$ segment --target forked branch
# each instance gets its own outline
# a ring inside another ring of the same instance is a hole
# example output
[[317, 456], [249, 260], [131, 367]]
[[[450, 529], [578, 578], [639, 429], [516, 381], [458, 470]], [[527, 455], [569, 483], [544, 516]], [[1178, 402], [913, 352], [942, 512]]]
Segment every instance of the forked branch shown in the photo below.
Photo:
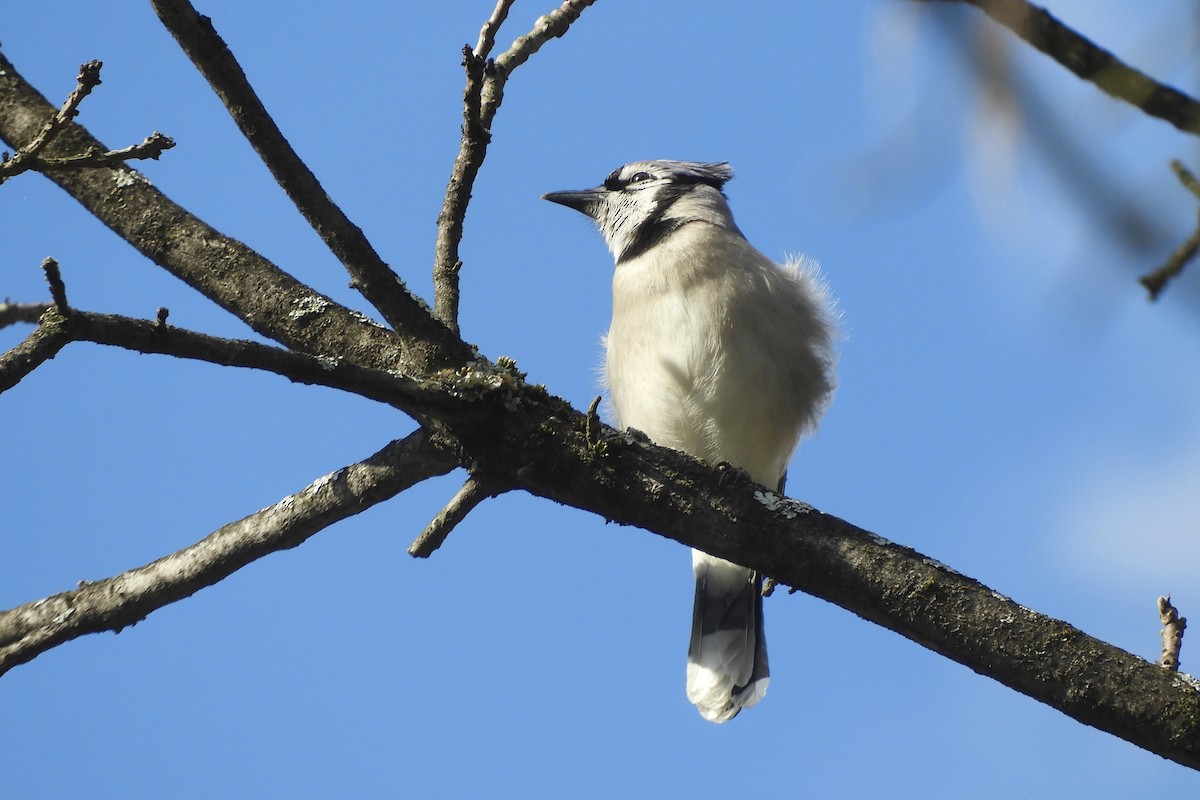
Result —
[[499, 0], [492, 15], [483, 25], [476, 48], [465, 45], [463, 49], [463, 64], [466, 74], [460, 147], [455, 159], [439, 216], [433, 271], [436, 317], [454, 331], [458, 332], [459, 274], [462, 267], [459, 251], [467, 208], [478, 172], [486, 156], [493, 121], [503, 99], [504, 87], [511, 73], [551, 38], [563, 36], [570, 26], [594, 0], [565, 0], [558, 9], [538, 19], [530, 32], [518, 38], [508, 50], [493, 60], [488, 58], [499, 26], [506, 17], [513, 0]]
[[313, 172], [294, 150], [260, 100], [233, 54], [213, 26], [210, 18], [199, 14], [187, 0], [151, 0], [160, 19], [216, 93], [241, 131], [292, 202], [350, 274], [352, 283], [395, 330], [422, 330], [430, 323], [428, 309], [409, 292], [397, 275], [382, 259], [361, 230], [330, 197]]
[[162, 152], [174, 146], [173, 140], [156, 131], [139, 144], [117, 150], [104, 150], [98, 147], [90, 147], [86, 151], [62, 157], [46, 157], [42, 155], [47, 148], [72, 122], [81, 103], [101, 81], [100, 76], [102, 62], [94, 60], [81, 65], [77, 78], [77, 84], [59, 109], [54, 112], [34, 138], [10, 157], [6, 154], [0, 161], [0, 183], [23, 172], [31, 170], [43, 171], [78, 169], [82, 167], [113, 167], [131, 159], [158, 159]]

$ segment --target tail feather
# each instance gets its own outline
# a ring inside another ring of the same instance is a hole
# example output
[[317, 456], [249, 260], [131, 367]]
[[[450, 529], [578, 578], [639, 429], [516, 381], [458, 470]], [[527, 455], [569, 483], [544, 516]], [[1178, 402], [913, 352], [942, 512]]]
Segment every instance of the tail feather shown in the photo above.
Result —
[[761, 577], [751, 570], [693, 550], [693, 564], [696, 580], [696, 589], [691, 640], [689, 645], [687, 675], [687, 696], [705, 719], [714, 722], [723, 722], [733, 718], [743, 708], [755, 705], [765, 694], [769, 680], [769, 671], [763, 626]]

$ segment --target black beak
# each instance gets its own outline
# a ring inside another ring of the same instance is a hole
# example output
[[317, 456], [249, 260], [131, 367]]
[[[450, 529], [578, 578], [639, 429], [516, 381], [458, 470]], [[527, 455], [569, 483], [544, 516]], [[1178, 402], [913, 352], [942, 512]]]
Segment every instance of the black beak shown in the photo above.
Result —
[[594, 212], [601, 202], [605, 191], [602, 186], [597, 188], [574, 191], [564, 191], [552, 192], [542, 195], [542, 199], [559, 204], [578, 211], [590, 217], [595, 218]]

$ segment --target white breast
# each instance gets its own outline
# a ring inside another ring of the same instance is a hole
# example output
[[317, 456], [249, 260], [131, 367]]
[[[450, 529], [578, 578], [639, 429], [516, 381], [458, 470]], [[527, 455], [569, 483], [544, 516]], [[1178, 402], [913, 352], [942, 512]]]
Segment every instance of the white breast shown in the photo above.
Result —
[[736, 233], [699, 221], [684, 226], [643, 255], [618, 265], [613, 280], [613, 317], [606, 345], [606, 377], [620, 426], [639, 429], [658, 442], [715, 463], [725, 461], [747, 470], [760, 484], [776, 485], [804, 428], [815, 421], [832, 391], [829, 312], [825, 292], [815, 277], [801, 271], [792, 275], [759, 253]]

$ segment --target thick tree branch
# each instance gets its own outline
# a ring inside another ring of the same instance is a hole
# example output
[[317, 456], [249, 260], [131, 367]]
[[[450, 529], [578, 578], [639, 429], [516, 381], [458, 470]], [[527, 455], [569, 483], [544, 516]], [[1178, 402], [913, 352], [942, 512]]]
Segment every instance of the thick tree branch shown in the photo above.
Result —
[[0, 355], [0, 394], [8, 390], [46, 361], [53, 358], [71, 340], [61, 329], [55, 326], [40, 325], [19, 344]]
[[1079, 77], [1092, 83], [1111, 96], [1135, 106], [1147, 114], [1161, 119], [1187, 133], [1200, 134], [1200, 104], [1193, 98], [1127, 65], [1111, 53], [1062, 23], [1047, 11], [1024, 0], [922, 0], [923, 2], [964, 3], [977, 7], [998, 23], [1008, 28], [1026, 42], [1058, 62]]
[[359, 290], [393, 328], [402, 331], [415, 330], [419, 336], [430, 336], [424, 330], [430, 323], [428, 307], [410, 293], [400, 279], [384, 262], [361, 230], [328, 195], [315, 175], [293, 149], [251, 86], [240, 65], [214, 28], [210, 18], [199, 14], [187, 0], [151, 0], [160, 19], [216, 93], [243, 134], [296, 207], [350, 274], [353, 287]]
[[[472, 349], [427, 315], [424, 324], [414, 320], [403, 336], [393, 333], [308, 288], [244, 244], [218, 232], [170, 200], [132, 169], [82, 169], [47, 175], [101, 221], [147, 257], [250, 325], [254, 330], [289, 347], [317, 355], [337, 355], [361, 364], [420, 377], [442, 367], [461, 364], [477, 358]], [[0, 53], [0, 137], [15, 147], [31, 139], [54, 109], [20, 75], [11, 63]], [[107, 149], [77, 124], [69, 124], [46, 149], [68, 154]]]
[[1042, 616], [919, 553], [779, 495], [685, 455], [656, 446], [639, 437], [605, 428], [598, 434], [586, 417], [539, 389], [517, 381], [463, 373], [460, 396], [472, 395], [463, 406], [448, 407], [441, 419], [462, 447], [460, 458], [470, 471], [623, 524], [635, 525], [768, 574], [779, 581], [839, 605], [1088, 724], [1187, 766], [1200, 767], [1200, 690], [1195, 682], [1087, 635], [1065, 623]]
[[468, 45], [463, 48], [463, 63], [466, 73], [462, 133], [459, 151], [455, 159], [439, 216], [433, 274], [435, 293], [435, 317], [458, 332], [459, 275], [462, 265], [459, 255], [465, 217], [475, 181], [486, 154], [491, 135], [491, 126], [502, 101], [504, 88], [510, 74], [550, 39], [564, 35], [569, 27], [594, 0], [565, 0], [558, 9], [538, 19], [530, 33], [520, 36], [509, 49], [493, 61], [488, 58], [498, 27], [507, 15], [511, 0], [499, 0], [493, 14], [484, 24], [475, 51]]
[[149, 564], [98, 582], [84, 582], [79, 588], [0, 613], [0, 674], [62, 643], [90, 633], [121, 630], [144, 619], [151, 612], [212, 585], [267, 554], [297, 546], [329, 525], [365, 510], [430, 477], [447, 473], [457, 465], [454, 458], [434, 444], [422, 429], [401, 440], [392, 442], [370, 458], [325, 476], [270, 507], [221, 528], [195, 544]]

